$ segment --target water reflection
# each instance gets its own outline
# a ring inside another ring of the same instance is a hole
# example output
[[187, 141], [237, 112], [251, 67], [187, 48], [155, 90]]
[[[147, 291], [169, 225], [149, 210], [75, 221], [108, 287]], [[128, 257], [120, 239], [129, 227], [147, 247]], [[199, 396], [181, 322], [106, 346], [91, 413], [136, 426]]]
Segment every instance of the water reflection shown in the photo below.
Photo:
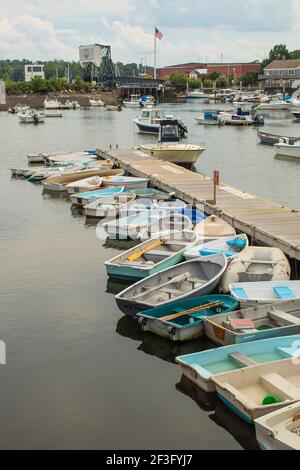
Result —
[[255, 428], [245, 422], [235, 414], [228, 409], [218, 398], [216, 394], [208, 394], [202, 390], [187, 378], [183, 376], [179, 384], [176, 385], [176, 389], [181, 393], [191, 398], [197, 405], [200, 409], [208, 413], [214, 412], [208, 416], [216, 425], [220, 427], [233, 436], [236, 441], [240, 444], [243, 449], [248, 450], [259, 450], [259, 446], [256, 439]]
[[176, 364], [176, 358], [179, 356], [191, 354], [198, 352], [207, 350], [215, 347], [207, 338], [203, 338], [183, 343], [175, 343], [148, 332], [144, 332], [138, 322], [138, 321], [132, 318], [125, 316], [118, 321], [116, 332], [120, 335], [124, 337], [130, 338], [136, 341], [141, 341], [138, 350], [143, 352], [148, 355], [154, 356], [168, 363]]

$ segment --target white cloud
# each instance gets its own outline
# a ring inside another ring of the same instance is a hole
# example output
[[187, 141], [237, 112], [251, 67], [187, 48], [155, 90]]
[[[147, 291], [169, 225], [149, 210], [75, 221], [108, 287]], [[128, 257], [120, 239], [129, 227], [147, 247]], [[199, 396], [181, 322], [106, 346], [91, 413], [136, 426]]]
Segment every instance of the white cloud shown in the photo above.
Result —
[[[298, 33], [300, 26], [300, 0], [285, 0], [285, 8], [282, 7], [282, 0], [226, 0], [214, 0], [213, 6], [210, 0], [149, 0], [147, 6], [139, 0], [44, 0], [2, 0], [0, 14], [0, 56], [10, 58], [47, 59], [51, 58], [78, 59], [78, 45], [96, 42], [112, 45], [113, 60], [125, 62], [137, 62], [146, 53], [151, 54], [153, 50], [153, 32], [155, 23], [164, 34], [163, 40], [158, 43], [158, 65], [165, 65], [183, 61], [198, 60], [205, 61], [206, 56], [210, 61], [219, 61], [223, 51], [225, 61], [262, 59], [267, 51], [276, 43], [286, 43], [289, 48], [294, 49], [299, 48]], [[153, 61], [153, 55], [149, 55], [148, 62]]]

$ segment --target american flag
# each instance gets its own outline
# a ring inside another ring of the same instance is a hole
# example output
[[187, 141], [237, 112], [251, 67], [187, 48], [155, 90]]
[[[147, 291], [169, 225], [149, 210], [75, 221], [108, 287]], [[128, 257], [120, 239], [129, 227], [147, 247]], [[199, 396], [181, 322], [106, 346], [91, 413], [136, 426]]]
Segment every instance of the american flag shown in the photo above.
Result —
[[163, 37], [163, 33], [159, 31], [157, 27], [155, 27], [155, 35], [157, 39], [161, 40]]

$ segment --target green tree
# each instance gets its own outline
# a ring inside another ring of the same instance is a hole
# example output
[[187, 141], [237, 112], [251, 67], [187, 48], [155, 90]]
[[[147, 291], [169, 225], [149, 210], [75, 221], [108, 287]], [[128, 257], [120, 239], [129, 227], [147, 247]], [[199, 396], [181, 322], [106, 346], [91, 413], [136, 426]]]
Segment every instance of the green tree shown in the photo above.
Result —
[[188, 82], [188, 76], [182, 73], [174, 73], [170, 75], [169, 80], [173, 86], [177, 89], [184, 89], [186, 86]]
[[222, 75], [216, 80], [216, 84], [217, 88], [228, 88], [229, 86], [229, 81], [226, 75]]
[[187, 80], [187, 84], [188, 83], [190, 88], [194, 89], [198, 89], [200, 88], [202, 83], [200, 79], [194, 78], [190, 78]]
[[258, 74], [257, 72], [253, 72], [249, 71], [250, 72], [245, 73], [241, 79], [244, 86], [253, 85], [257, 83], [258, 81]]
[[206, 88], [213, 88], [213, 83], [215, 83], [211, 80], [207, 78], [203, 80], [203, 87]]
[[285, 44], [276, 44], [270, 51], [268, 56], [261, 64], [261, 70], [263, 71], [265, 67], [275, 60], [280, 60], [284, 57], [287, 59], [291, 58], [291, 57], [290, 53]]

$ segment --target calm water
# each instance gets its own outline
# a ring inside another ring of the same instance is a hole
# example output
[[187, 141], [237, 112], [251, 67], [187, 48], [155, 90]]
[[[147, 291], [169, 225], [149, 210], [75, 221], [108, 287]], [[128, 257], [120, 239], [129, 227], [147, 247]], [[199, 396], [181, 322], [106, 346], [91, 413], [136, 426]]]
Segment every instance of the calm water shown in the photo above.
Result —
[[[113, 295], [106, 292], [117, 290], [119, 286], [107, 283], [103, 262], [115, 254], [114, 250], [104, 248], [96, 237], [94, 228], [86, 226], [84, 219], [71, 212], [70, 205], [62, 199], [42, 195], [41, 186], [11, 179], [9, 167], [26, 165], [25, 155], [29, 152], [92, 148], [116, 144], [128, 147], [139, 142], [153, 139], [134, 135], [132, 121], [135, 111], [126, 110], [121, 113], [110, 113], [102, 109], [66, 112], [64, 119], [53, 119], [38, 127], [20, 124], [15, 116], [0, 112], [0, 205], [0, 267], [0, 303], [1, 337], [7, 344], [7, 366], [0, 367], [0, 449], [18, 448], [151, 449], [224, 449], [257, 448], [253, 431], [219, 403], [214, 396], [207, 396], [186, 380], [181, 380], [180, 369], [174, 363], [176, 356], [211, 347], [205, 340], [178, 346], [143, 333], [135, 322], [122, 316], [116, 306]], [[206, 142], [208, 149], [198, 164], [199, 171], [209, 176], [214, 169], [219, 169], [224, 181], [300, 209], [299, 193], [300, 164], [274, 159], [274, 150], [257, 145], [255, 129], [203, 128], [193, 124], [193, 117], [199, 105], [174, 105], [170, 108], [189, 124], [191, 142]], [[300, 133], [300, 126], [281, 113], [272, 115], [266, 127], [276, 129], [284, 127], [286, 132]]]

